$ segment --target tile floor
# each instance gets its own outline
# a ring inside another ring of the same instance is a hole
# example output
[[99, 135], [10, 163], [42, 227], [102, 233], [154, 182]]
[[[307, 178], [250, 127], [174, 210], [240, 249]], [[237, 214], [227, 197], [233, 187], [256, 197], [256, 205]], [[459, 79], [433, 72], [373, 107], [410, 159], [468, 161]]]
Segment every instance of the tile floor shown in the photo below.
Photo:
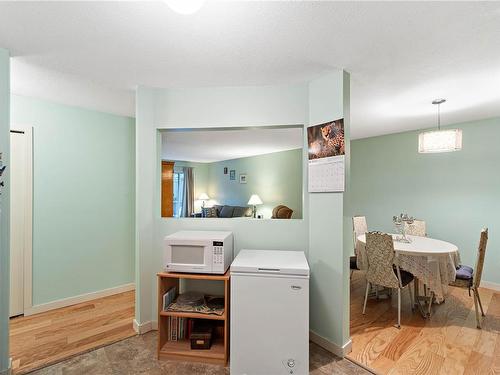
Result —
[[[157, 336], [156, 332], [152, 332], [139, 336], [135, 336], [105, 347], [74, 357], [54, 365], [32, 372], [33, 375], [78, 375], [82, 374], [97, 375], [108, 375], [149, 374], [188, 375], [199, 374], [210, 375], [229, 374], [229, 369], [221, 366], [194, 363], [171, 361], [157, 361], [155, 355]], [[340, 359], [311, 342], [310, 347], [310, 373], [315, 375], [330, 374], [359, 375], [371, 374], [369, 372], [345, 359]]]

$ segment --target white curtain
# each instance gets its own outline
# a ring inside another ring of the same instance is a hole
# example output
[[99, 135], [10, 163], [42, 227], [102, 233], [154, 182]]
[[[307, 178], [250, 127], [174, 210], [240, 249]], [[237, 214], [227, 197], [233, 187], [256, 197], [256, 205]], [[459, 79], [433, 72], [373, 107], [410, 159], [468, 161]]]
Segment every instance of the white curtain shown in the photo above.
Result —
[[190, 167], [183, 167], [184, 181], [183, 191], [182, 198], [182, 204], [181, 217], [190, 217], [194, 211], [194, 186], [193, 169]]

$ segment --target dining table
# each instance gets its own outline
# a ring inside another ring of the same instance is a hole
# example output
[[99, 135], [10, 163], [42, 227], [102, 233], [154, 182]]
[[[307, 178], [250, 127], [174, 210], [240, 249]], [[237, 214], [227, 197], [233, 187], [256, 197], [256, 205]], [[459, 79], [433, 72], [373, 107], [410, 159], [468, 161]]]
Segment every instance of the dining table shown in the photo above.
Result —
[[[437, 303], [443, 302], [447, 293], [449, 284], [455, 280], [456, 274], [456, 268], [460, 263], [460, 257], [458, 247], [451, 243], [442, 240], [421, 236], [405, 235], [409, 242], [402, 242], [400, 235], [392, 234], [394, 242], [394, 250], [400, 268], [413, 274], [416, 279], [415, 286], [415, 300], [423, 315], [429, 316], [433, 296]], [[364, 270], [368, 269], [368, 263], [365, 250], [366, 242], [366, 237], [364, 233], [356, 238], [356, 245], [357, 265], [359, 269]], [[429, 305], [429, 311], [425, 314], [420, 303], [423, 299], [429, 301], [429, 297], [419, 295], [419, 284], [425, 285], [424, 292], [428, 289], [431, 293]]]

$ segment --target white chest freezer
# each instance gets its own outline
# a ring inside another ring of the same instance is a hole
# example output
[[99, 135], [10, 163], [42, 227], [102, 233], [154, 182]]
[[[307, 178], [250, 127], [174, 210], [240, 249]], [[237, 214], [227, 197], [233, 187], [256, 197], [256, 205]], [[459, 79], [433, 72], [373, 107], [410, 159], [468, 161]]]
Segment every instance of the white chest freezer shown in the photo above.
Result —
[[241, 250], [231, 265], [230, 354], [230, 371], [231, 375], [309, 374], [309, 267], [303, 251]]

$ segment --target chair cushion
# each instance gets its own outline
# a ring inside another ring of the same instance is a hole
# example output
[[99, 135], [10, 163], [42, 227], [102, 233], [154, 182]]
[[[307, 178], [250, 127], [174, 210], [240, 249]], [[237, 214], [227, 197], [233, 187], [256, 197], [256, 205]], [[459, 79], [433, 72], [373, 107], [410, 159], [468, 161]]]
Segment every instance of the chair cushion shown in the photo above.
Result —
[[219, 217], [224, 218], [229, 218], [233, 217], [234, 206], [223, 206], [221, 210], [220, 209]]
[[407, 285], [414, 280], [414, 275], [409, 272], [402, 270], [400, 270], [401, 277], [402, 279], [401, 281], [403, 286], [405, 286]]
[[[404, 270], [400, 269], [401, 281], [402, 286], [404, 287], [410, 283], [414, 279], [414, 275]], [[394, 266], [394, 272], [396, 275], [397, 278], [397, 270]]]
[[471, 280], [473, 277], [473, 268], [463, 265], [461, 265], [457, 267], [456, 272], [456, 277], [457, 279], [466, 280]]
[[359, 268], [357, 266], [357, 257], [355, 256], [351, 256], [350, 259], [350, 269], [353, 270], [358, 270]]

